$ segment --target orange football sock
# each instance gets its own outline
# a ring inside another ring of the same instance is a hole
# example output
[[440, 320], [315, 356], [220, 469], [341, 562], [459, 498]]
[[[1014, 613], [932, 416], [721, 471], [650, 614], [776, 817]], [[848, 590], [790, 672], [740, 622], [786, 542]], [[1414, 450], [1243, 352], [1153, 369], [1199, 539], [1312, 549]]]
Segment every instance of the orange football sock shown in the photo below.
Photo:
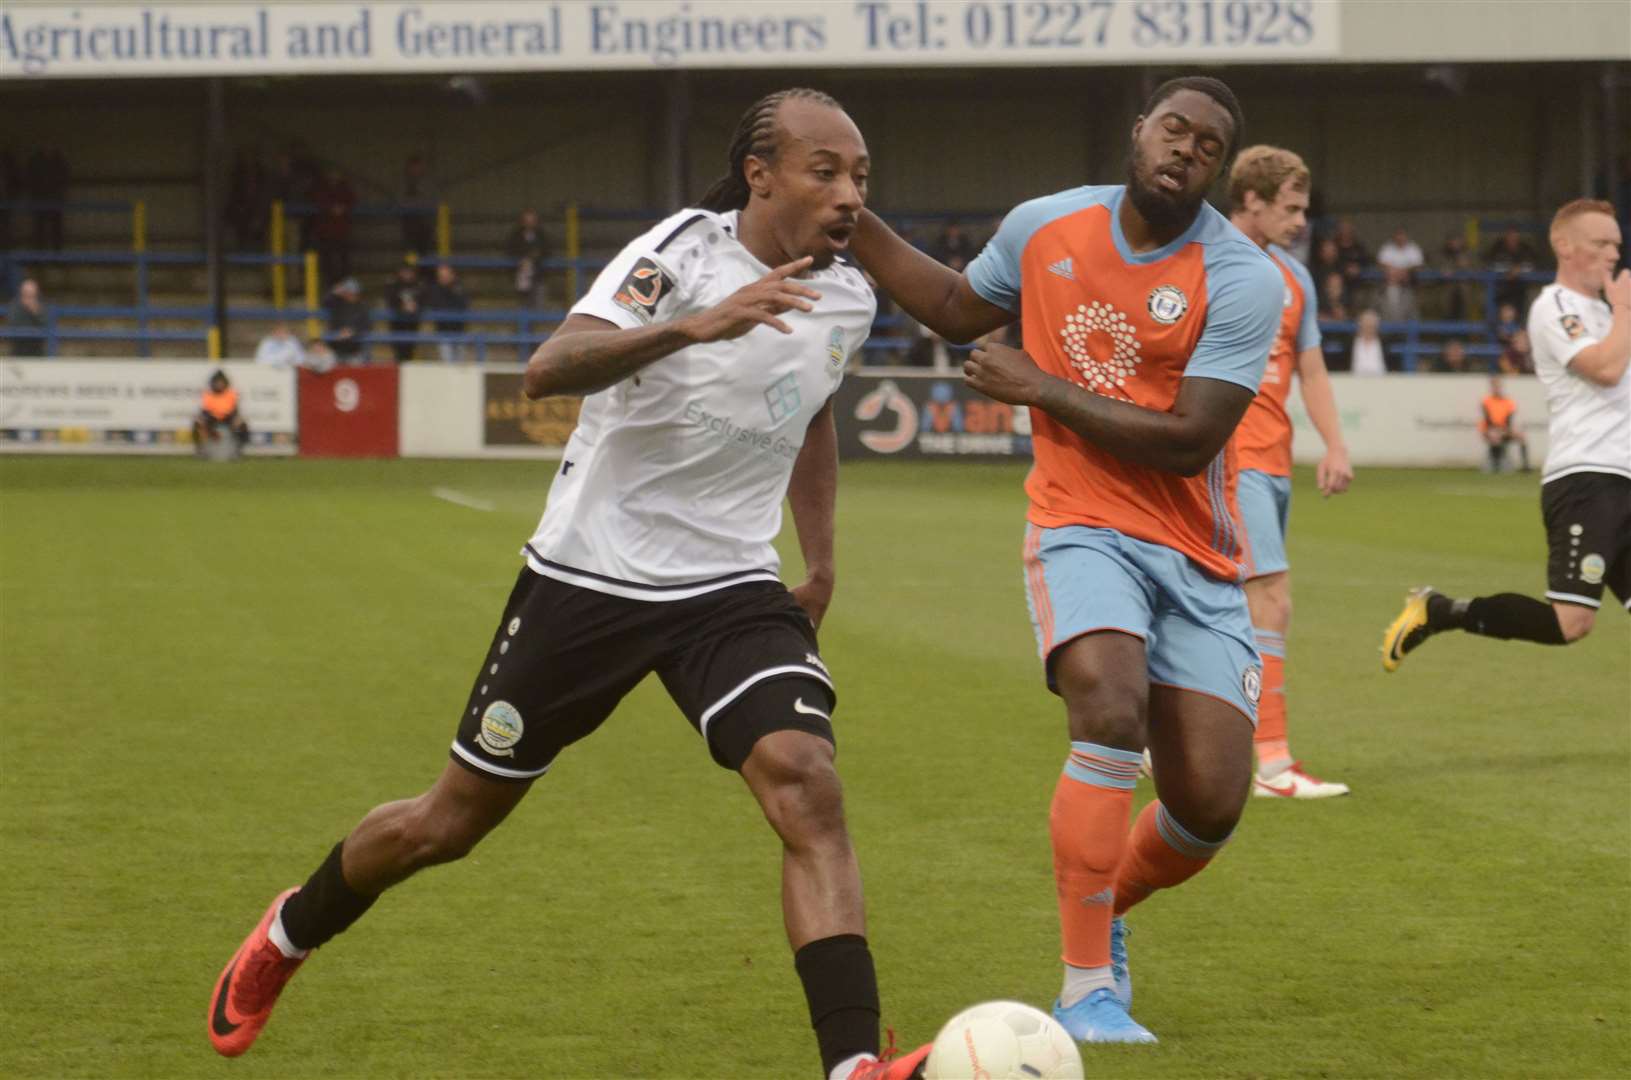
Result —
[[1293, 762], [1288, 747], [1283, 642], [1276, 636], [1258, 629], [1258, 645], [1263, 661], [1263, 675], [1260, 699], [1258, 705], [1258, 724], [1254, 737], [1259, 776], [1270, 777], [1281, 772]]
[[1127, 844], [1127, 824], [1142, 753], [1085, 742], [1072, 742], [1071, 756], [1057, 784], [1050, 810], [1050, 825], [1061, 926], [1063, 961], [1076, 968], [1107, 968], [1114, 879]]
[[1136, 821], [1114, 884], [1114, 914], [1119, 916], [1157, 890], [1179, 885], [1205, 868], [1227, 839], [1212, 842], [1202, 841], [1185, 830], [1158, 800], [1147, 804]]

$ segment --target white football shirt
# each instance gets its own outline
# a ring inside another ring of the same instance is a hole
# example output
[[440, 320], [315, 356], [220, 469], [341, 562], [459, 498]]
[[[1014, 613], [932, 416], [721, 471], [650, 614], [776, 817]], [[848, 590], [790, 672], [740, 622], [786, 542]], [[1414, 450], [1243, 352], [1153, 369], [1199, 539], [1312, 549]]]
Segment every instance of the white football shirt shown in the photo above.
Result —
[[[779, 316], [794, 332], [786, 335], [763, 324], [734, 340], [688, 346], [642, 369], [636, 375], [585, 398], [538, 528], [523, 550], [533, 571], [592, 590], [643, 600], [678, 600], [746, 581], [778, 580], [779, 560], [771, 542], [780, 530], [783, 499], [810, 421], [837, 389], [851, 355], [863, 345], [870, 331], [877, 300], [858, 270], [836, 262], [799, 280], [822, 294], [809, 313], [793, 310]], [[710, 308], [770, 271], [737, 240], [737, 212], [718, 214], [692, 208], [671, 216], [624, 248], [571, 310], [630, 329], [677, 319]]]
[[1604, 387], [1570, 370], [1569, 363], [1579, 352], [1606, 337], [1612, 325], [1612, 310], [1606, 302], [1554, 283], [1543, 289], [1530, 308], [1527, 325], [1536, 371], [1547, 390], [1549, 417], [1549, 447], [1542, 478], [1543, 483], [1578, 472], [1602, 472], [1631, 478], [1631, 369], [1624, 373], [1615, 385]]

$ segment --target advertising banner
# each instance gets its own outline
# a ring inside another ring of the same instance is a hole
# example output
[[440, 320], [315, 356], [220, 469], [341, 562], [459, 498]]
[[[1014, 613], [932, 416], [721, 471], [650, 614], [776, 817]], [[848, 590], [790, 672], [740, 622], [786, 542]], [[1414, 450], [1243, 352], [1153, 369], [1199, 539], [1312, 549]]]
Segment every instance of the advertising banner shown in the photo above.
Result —
[[482, 444], [487, 450], [501, 449], [534, 448], [549, 451], [548, 456], [559, 456], [577, 423], [581, 399], [565, 397], [554, 397], [530, 402], [522, 393], [523, 374], [519, 371], [485, 371], [483, 375]]
[[302, 456], [325, 457], [398, 457], [399, 404], [398, 367], [389, 366], [342, 367], [320, 375], [305, 369], [300, 374], [300, 452]]
[[45, 3], [11, 0], [0, 7], [0, 78], [86, 78], [446, 72], [896, 66], [997, 66], [1302, 61], [1339, 55], [1343, 0], [783, 0], [614, 0], [382, 2]]
[[223, 369], [239, 395], [239, 411], [250, 427], [249, 453], [293, 454], [297, 429], [295, 377], [293, 371], [245, 362], [122, 360], [52, 360], [0, 360], [0, 452], [186, 453], [191, 451], [191, 424], [201, 406], [201, 395], [212, 372]]
[[847, 375], [834, 402], [840, 458], [1030, 458], [1031, 451], [1029, 410], [996, 402], [964, 387], [960, 377], [947, 375], [875, 374], [863, 371]]

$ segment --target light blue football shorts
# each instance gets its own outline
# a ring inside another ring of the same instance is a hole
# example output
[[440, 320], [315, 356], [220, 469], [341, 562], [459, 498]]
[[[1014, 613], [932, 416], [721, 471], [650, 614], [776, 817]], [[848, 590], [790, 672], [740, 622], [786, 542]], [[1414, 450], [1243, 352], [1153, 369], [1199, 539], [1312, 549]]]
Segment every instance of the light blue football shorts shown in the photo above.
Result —
[[1057, 693], [1052, 661], [1056, 649], [1095, 630], [1116, 630], [1143, 639], [1149, 682], [1209, 695], [1237, 708], [1255, 725], [1262, 669], [1243, 589], [1238, 584], [1209, 577], [1184, 555], [1166, 546], [1134, 539], [1112, 529], [1082, 526], [1046, 528], [1028, 524], [1024, 552], [1028, 604], [1049, 688]]
[[1289, 563], [1286, 548], [1286, 537], [1291, 497], [1291, 479], [1253, 470], [1244, 470], [1239, 473], [1237, 495], [1238, 508], [1247, 536], [1247, 577], [1252, 578], [1288, 571]]

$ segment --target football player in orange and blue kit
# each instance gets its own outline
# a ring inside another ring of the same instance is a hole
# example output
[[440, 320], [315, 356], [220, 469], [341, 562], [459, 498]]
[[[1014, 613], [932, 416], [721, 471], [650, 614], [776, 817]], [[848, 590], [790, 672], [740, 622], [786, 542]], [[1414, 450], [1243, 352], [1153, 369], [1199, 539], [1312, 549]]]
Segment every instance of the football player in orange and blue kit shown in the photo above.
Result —
[[[1153, 1042], [1156, 1037], [1132, 1019], [1121, 914], [1157, 889], [1178, 885], [1206, 866], [1234, 829], [1247, 797], [1261, 668], [1243, 590], [1245, 544], [1234, 503], [1231, 434], [1257, 392], [1282, 310], [1283, 280], [1268, 256], [1205, 202], [1205, 191], [1224, 173], [1242, 135], [1243, 119], [1233, 92], [1215, 78], [1184, 77], [1159, 86], [1134, 125], [1126, 185], [1076, 188], [1020, 205], [963, 275], [917, 252], [871, 215], [864, 214], [851, 248], [880, 284], [914, 318], [948, 340], [965, 342], [1021, 317], [1024, 351], [993, 344], [975, 351], [964, 367], [967, 384], [995, 399], [1031, 409], [1034, 455], [1024, 556], [1028, 596], [1048, 686], [1065, 701], [1071, 747], [1049, 812], [1066, 973], [1054, 1014], [1078, 1041]], [[1158, 796], [1127, 829], [1144, 746], [1150, 746]]]
[[1248, 546], [1246, 595], [1265, 671], [1255, 741], [1258, 763], [1252, 786], [1254, 796], [1308, 800], [1348, 795], [1348, 786], [1310, 775], [1289, 752], [1285, 682], [1286, 641], [1291, 613], [1289, 566], [1285, 538], [1290, 509], [1293, 429], [1286, 405], [1294, 374], [1298, 377], [1303, 405], [1327, 449], [1316, 469], [1316, 484], [1323, 496], [1345, 492], [1353, 476], [1320, 343], [1316, 295], [1310, 273], [1285, 248], [1305, 226], [1311, 174], [1299, 155], [1281, 148], [1263, 145], [1243, 149], [1230, 169], [1231, 222], [1268, 253], [1283, 277], [1284, 308], [1262, 385], [1234, 435], [1239, 471], [1237, 498]]

